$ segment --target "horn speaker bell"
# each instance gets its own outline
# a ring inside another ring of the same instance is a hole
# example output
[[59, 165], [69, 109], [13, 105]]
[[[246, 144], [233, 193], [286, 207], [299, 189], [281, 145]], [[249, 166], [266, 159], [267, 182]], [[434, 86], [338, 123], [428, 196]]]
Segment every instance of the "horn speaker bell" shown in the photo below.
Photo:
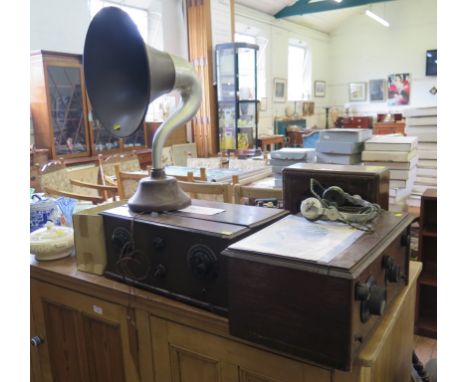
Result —
[[135, 212], [155, 212], [180, 209], [190, 205], [190, 198], [179, 187], [175, 178], [166, 175], [162, 163], [162, 149], [167, 138], [173, 129], [189, 121], [198, 110], [201, 102], [201, 87], [193, 67], [186, 60], [155, 49], [145, 44], [135, 24], [125, 12], [116, 7], [106, 7], [97, 13], [91, 22], [86, 35], [83, 57], [83, 63], [86, 87], [93, 110], [94, 118], [117, 137], [126, 137], [134, 133], [144, 122], [149, 104], [158, 97], [175, 89], [179, 90], [181, 97], [181, 105], [178, 110], [166, 120], [156, 132], [152, 144], [152, 169], [150, 177], [142, 179], [135, 194], [128, 201], [129, 209]]

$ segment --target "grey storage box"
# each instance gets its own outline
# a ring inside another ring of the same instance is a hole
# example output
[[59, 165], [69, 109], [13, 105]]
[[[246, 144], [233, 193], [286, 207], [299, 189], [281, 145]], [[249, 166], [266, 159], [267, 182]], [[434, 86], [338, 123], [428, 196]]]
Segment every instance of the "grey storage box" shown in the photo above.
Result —
[[317, 152], [325, 153], [338, 154], [354, 154], [362, 152], [364, 146], [364, 142], [349, 142], [329, 141], [325, 141], [319, 140], [316, 145]]
[[321, 132], [319, 142], [322, 141], [351, 142], [363, 142], [372, 137], [372, 129], [352, 128], [337, 128], [335, 129], [331, 129], [325, 130]]

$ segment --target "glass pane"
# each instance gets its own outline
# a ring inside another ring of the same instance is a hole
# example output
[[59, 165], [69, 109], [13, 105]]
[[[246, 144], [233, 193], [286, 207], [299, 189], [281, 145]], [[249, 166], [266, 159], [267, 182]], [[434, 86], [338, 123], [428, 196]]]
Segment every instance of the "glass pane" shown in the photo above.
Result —
[[256, 97], [255, 90], [256, 86], [256, 65], [255, 56], [256, 52], [254, 49], [246, 48], [239, 48], [238, 51], [239, 80], [239, 100], [254, 100]]
[[110, 131], [102, 126], [98, 120], [92, 121], [94, 144], [94, 150], [98, 153], [109, 150], [119, 149], [119, 139], [113, 135]]
[[236, 142], [235, 141], [235, 103], [231, 102], [220, 102], [219, 105], [218, 116], [219, 114], [219, 138], [220, 150], [224, 151], [230, 149], [235, 149]]
[[227, 48], [227, 49], [217, 50], [217, 71], [218, 85], [217, 83], [218, 100], [235, 100], [235, 85], [234, 48]]
[[86, 152], [88, 151], [86, 140], [85, 121], [83, 110], [81, 81], [79, 68], [49, 66], [48, 69], [49, 82], [48, 80], [51, 111], [55, 142], [56, 155], [62, 155]]
[[124, 146], [126, 148], [141, 148], [145, 146], [144, 126], [142, 123], [139, 128], [131, 135], [129, 137], [123, 138]]
[[257, 137], [256, 138], [255, 123], [255, 109], [256, 104], [255, 101], [240, 101], [239, 104], [238, 134], [238, 149], [243, 149], [254, 148]]

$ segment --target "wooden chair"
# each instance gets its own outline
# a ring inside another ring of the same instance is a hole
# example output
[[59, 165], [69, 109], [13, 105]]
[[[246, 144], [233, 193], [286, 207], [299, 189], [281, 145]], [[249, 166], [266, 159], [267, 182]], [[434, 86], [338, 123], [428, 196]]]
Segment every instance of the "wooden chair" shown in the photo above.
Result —
[[147, 177], [151, 174], [149, 169], [147, 173], [143, 172], [137, 172], [121, 171], [119, 162], [114, 165], [114, 171], [116, 175], [116, 181], [117, 185], [118, 193], [120, 200], [126, 200], [130, 198], [136, 191], [138, 186], [139, 181], [143, 178]]
[[192, 171], [188, 171], [186, 175], [172, 175], [170, 176], [174, 176], [177, 180], [189, 182], [194, 182], [198, 181], [205, 182], [207, 181], [207, 174], [206, 169], [202, 167], [201, 169], [200, 167], [200, 176], [194, 176], [194, 175]]
[[108, 198], [105, 192], [113, 195], [117, 193], [117, 188], [114, 186], [109, 186], [98, 184], [98, 169], [96, 166], [84, 169], [74, 170], [68, 170], [62, 161], [51, 161], [41, 168], [40, 175], [41, 188], [47, 194], [53, 196], [63, 196], [85, 201], [89, 201], [95, 204], [106, 202]]
[[272, 198], [278, 200], [278, 201], [283, 200], [283, 190], [274, 188], [264, 188], [244, 186], [238, 184], [234, 186], [234, 204], [244, 204], [242, 202], [243, 198], [254, 199], [265, 199]]
[[192, 182], [178, 181], [179, 184], [183, 191], [187, 192], [191, 198], [198, 199], [217, 201], [221, 201], [227, 203], [232, 203], [232, 197], [231, 186], [225, 183], [201, 182]]
[[130, 152], [113, 154], [104, 159], [102, 154], [98, 155], [99, 166], [100, 176], [102, 180], [103, 184], [111, 184], [115, 185], [115, 180], [116, 175], [115, 170], [115, 164], [120, 164], [120, 170], [126, 172], [130, 172], [141, 171], [140, 163], [137, 155], [135, 151]]
[[232, 178], [232, 184], [234, 185], [238, 184], [239, 185], [247, 185], [262, 179], [272, 176], [272, 168], [269, 166], [263, 170], [255, 174], [240, 178], [239, 175], [233, 175]]

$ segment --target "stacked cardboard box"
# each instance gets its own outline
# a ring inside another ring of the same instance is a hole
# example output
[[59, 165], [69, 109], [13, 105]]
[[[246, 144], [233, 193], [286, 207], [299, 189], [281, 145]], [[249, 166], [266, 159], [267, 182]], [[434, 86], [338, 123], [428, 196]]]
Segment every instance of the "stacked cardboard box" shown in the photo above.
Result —
[[416, 177], [413, 189], [411, 194], [407, 201], [407, 205], [411, 207], [419, 207], [421, 196], [427, 188], [437, 188], [437, 107], [427, 107], [425, 108], [416, 108], [405, 111], [406, 123], [406, 127], [405, 131], [407, 136], [414, 136], [418, 138], [418, 161], [416, 165]]
[[344, 165], [357, 164], [361, 162], [361, 153], [363, 149], [363, 143], [372, 136], [372, 130], [368, 129], [352, 128], [340, 128], [336, 129], [331, 129], [322, 131], [316, 145], [317, 157], [317, 162], [322, 163], [340, 164]]
[[275, 187], [282, 187], [282, 170], [286, 167], [298, 163], [310, 163], [316, 161], [315, 153], [315, 149], [311, 148], [283, 148], [278, 150], [271, 152], [270, 157], [271, 155], [270, 163], [274, 175], [275, 183]]
[[384, 166], [390, 169], [389, 209], [393, 211], [402, 211], [406, 209], [406, 200], [412, 191], [416, 177], [417, 148], [418, 142], [417, 137], [408, 137], [396, 135], [377, 135], [373, 137], [365, 142], [365, 148], [362, 153], [362, 157], [365, 165], [374, 165]]

